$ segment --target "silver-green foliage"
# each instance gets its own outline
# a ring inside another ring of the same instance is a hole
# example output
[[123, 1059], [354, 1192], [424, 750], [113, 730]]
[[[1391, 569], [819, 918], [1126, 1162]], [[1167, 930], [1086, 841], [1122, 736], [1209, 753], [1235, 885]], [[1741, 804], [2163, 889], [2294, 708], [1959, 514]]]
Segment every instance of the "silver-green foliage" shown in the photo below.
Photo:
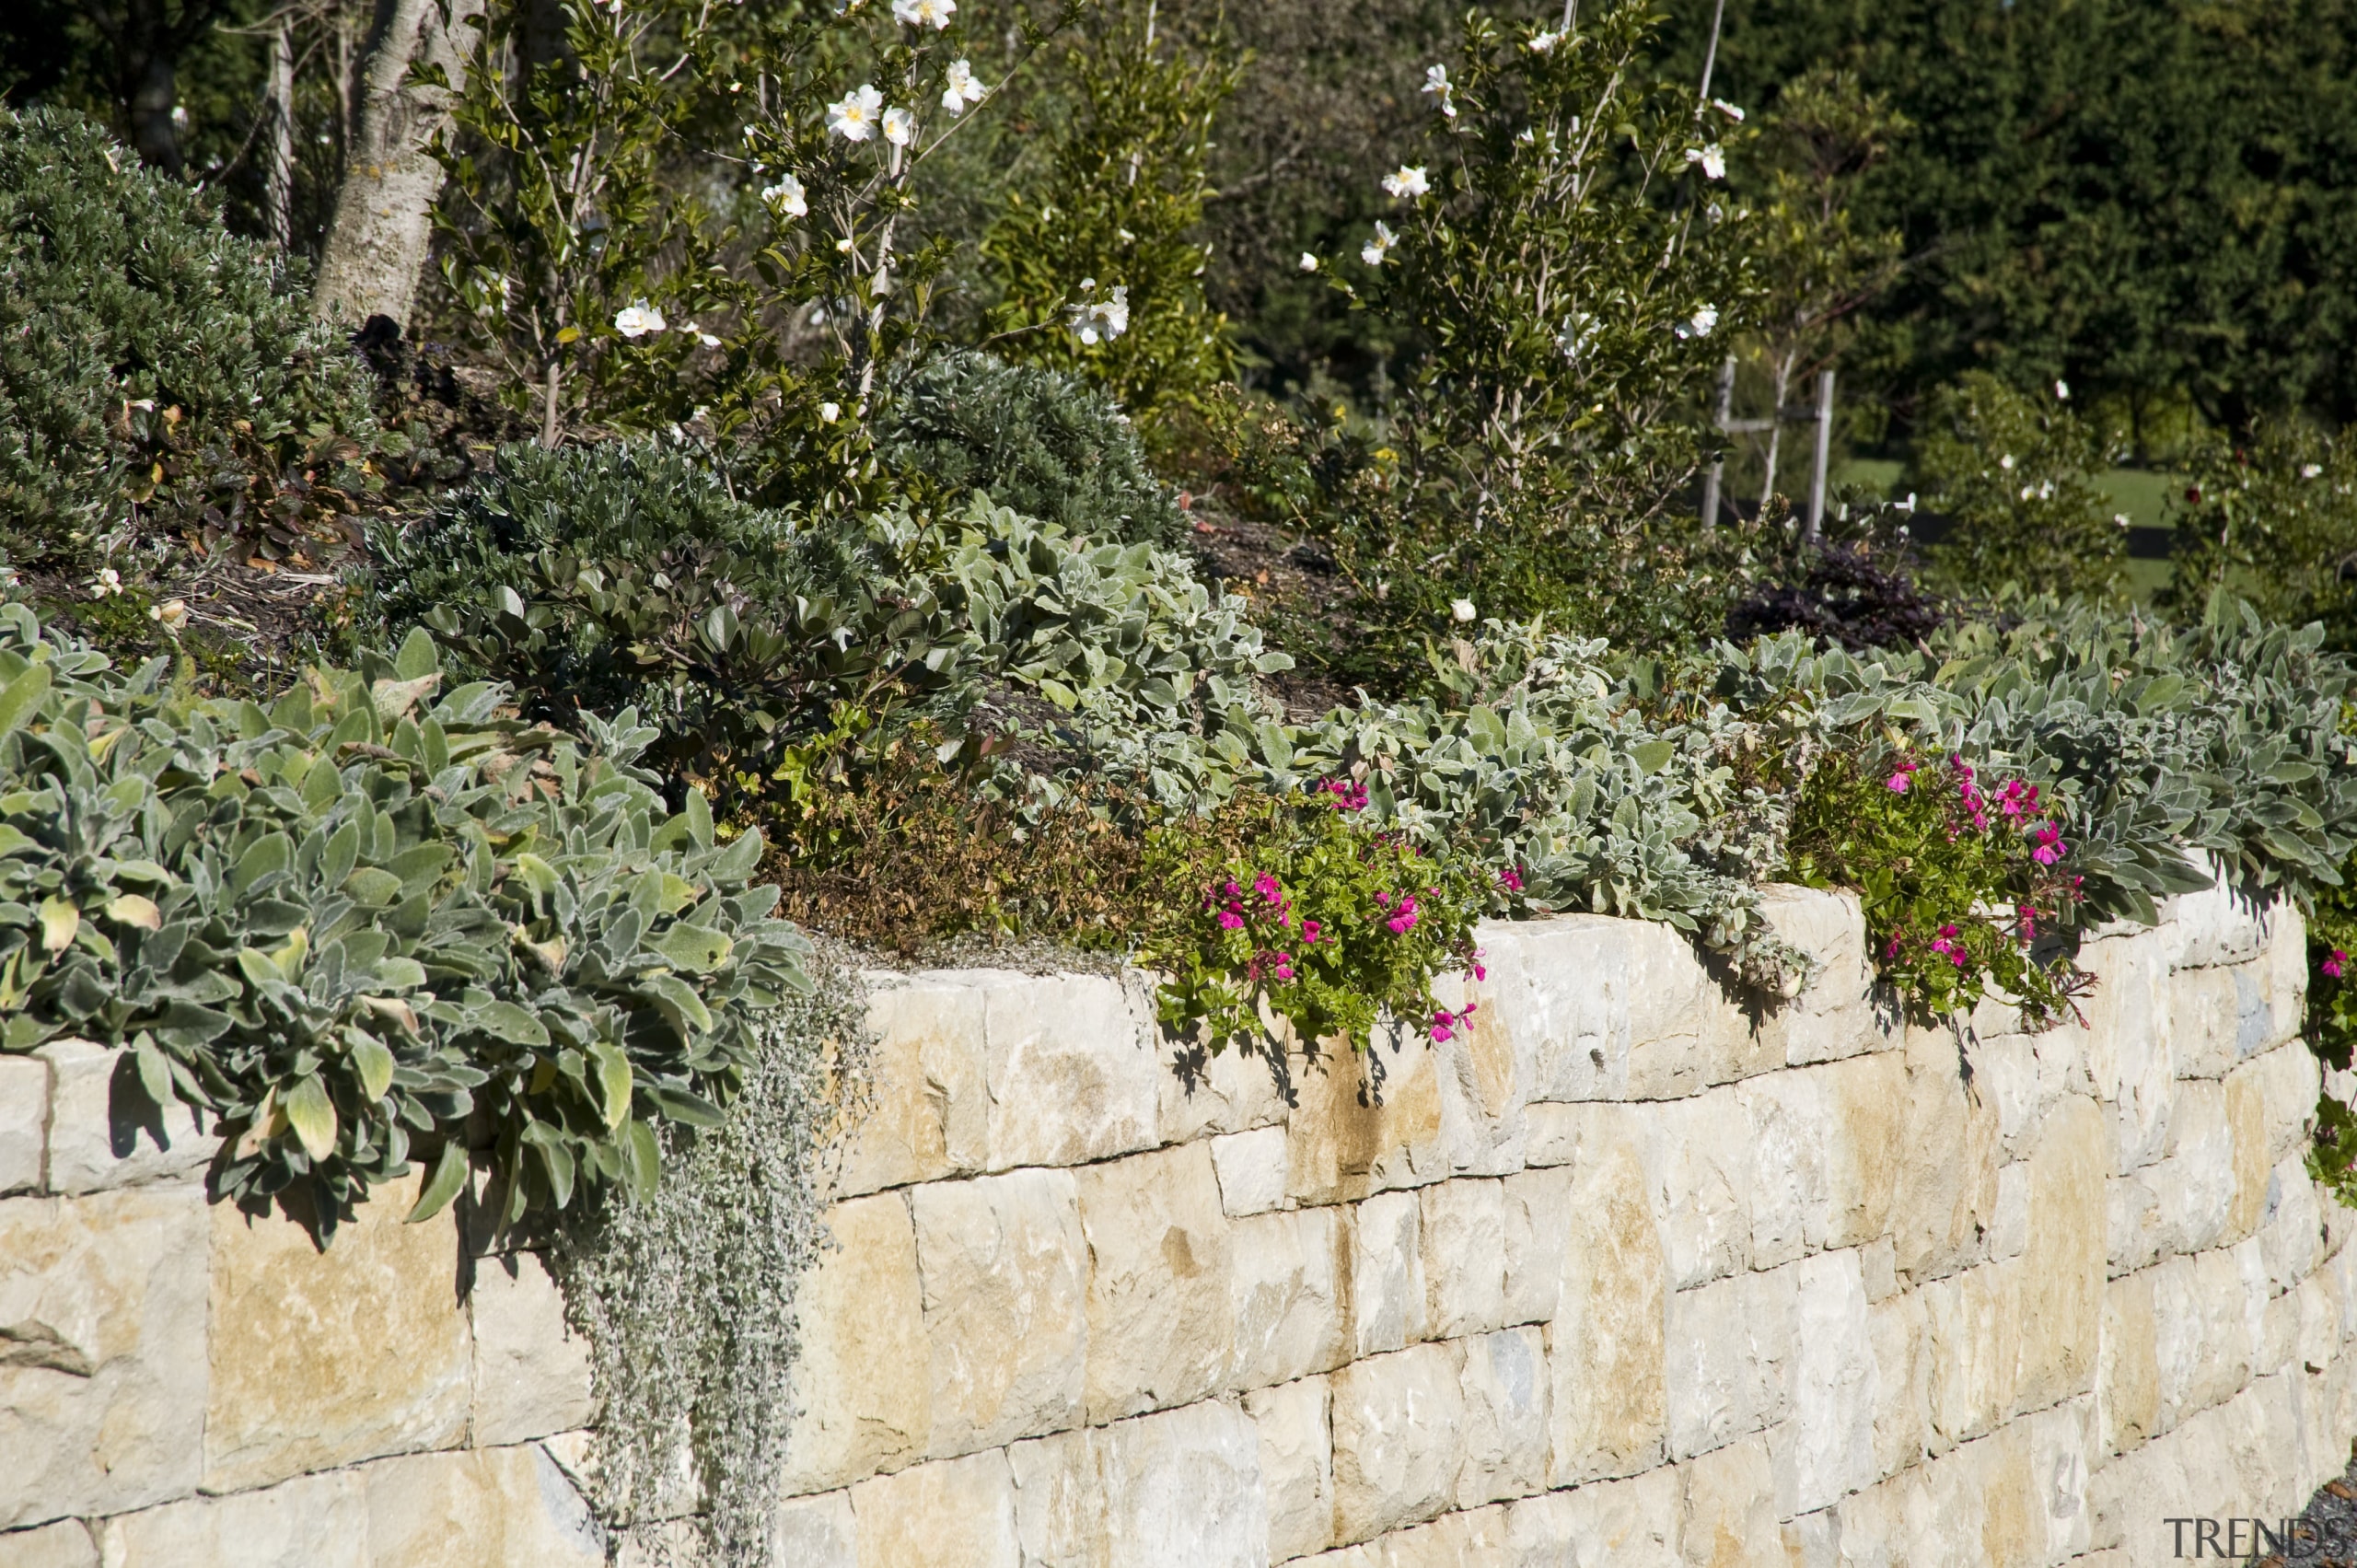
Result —
[[664, 1177], [647, 1202], [599, 1203], [561, 1238], [552, 1257], [573, 1321], [587, 1336], [601, 1416], [594, 1458], [594, 1499], [610, 1526], [656, 1553], [671, 1543], [655, 1527], [681, 1477], [696, 1484], [701, 1543], [720, 1564], [767, 1564], [777, 1476], [790, 1415], [795, 1287], [824, 1242], [819, 1221], [826, 1136], [858, 1092], [871, 1045], [865, 991], [853, 969], [822, 957], [813, 966], [815, 989], [762, 1016], [740, 1090], [714, 1128], [665, 1132]]
[[29, 610], [8, 606], [0, 622], [0, 1008], [10, 1050], [71, 1032], [131, 1047], [148, 1095], [201, 1107], [226, 1139], [213, 1176], [221, 1194], [257, 1204], [302, 1183], [324, 1228], [370, 1185], [407, 1171], [413, 1146], [437, 1156], [418, 1212], [444, 1204], [480, 1164], [497, 1220], [511, 1224], [608, 1183], [653, 1189], [662, 1121], [711, 1122], [754, 1053], [753, 1016], [807, 986], [799, 933], [769, 916], [776, 890], [749, 889], [760, 839], [717, 842], [699, 796], [674, 817], [632, 757], [653, 736], [628, 713], [577, 739], [501, 717], [503, 691], [476, 683], [442, 695], [432, 642], [414, 633], [390, 666], [366, 673], [320, 669], [265, 709], [250, 702], [192, 698], [167, 686], [161, 658], [125, 678], [90, 652], [44, 637]]

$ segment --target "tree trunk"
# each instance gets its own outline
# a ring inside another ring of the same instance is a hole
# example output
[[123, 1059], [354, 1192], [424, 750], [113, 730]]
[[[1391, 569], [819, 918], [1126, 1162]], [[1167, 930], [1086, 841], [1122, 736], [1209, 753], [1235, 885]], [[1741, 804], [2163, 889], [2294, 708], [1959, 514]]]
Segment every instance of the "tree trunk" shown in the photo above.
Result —
[[183, 162], [173, 112], [177, 105], [177, 58], [170, 50], [147, 42], [150, 52], [136, 66], [128, 102], [134, 147], [144, 164], [175, 176], [181, 172]]
[[441, 186], [443, 171], [424, 149], [447, 121], [449, 93], [438, 87], [408, 84], [412, 64], [442, 67], [454, 87], [462, 86], [470, 20], [482, 10], [482, 0], [447, 0], [447, 15], [436, 0], [378, 0], [375, 23], [364, 50], [353, 133], [345, 149], [344, 174], [324, 250], [314, 296], [314, 312], [356, 329], [375, 315], [407, 323], [428, 249], [432, 204]]
[[294, 56], [291, 23], [284, 18], [271, 37], [266, 112], [271, 116], [264, 190], [264, 216], [270, 238], [284, 250], [291, 246], [293, 186], [295, 168], [294, 126]]

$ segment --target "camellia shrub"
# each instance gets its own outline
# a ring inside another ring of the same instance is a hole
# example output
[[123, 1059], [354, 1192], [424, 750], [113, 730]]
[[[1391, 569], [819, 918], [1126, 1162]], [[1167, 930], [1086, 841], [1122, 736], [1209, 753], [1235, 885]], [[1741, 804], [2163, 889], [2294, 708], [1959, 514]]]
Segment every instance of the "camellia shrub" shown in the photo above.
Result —
[[147, 168], [99, 128], [59, 110], [0, 111], [0, 544], [18, 564], [88, 570], [151, 517], [212, 546], [227, 535], [246, 535], [280, 555], [314, 531], [340, 539], [341, 496], [324, 475], [376, 440], [368, 374], [345, 340], [355, 324], [316, 321], [301, 281], [274, 250], [230, 235], [198, 191]]
[[673, 815], [633, 758], [654, 736], [628, 712], [574, 737], [504, 717], [505, 692], [478, 682], [445, 693], [432, 643], [414, 632], [388, 668], [318, 671], [272, 703], [192, 698], [167, 686], [160, 658], [126, 677], [67, 641], [47, 639], [29, 609], [0, 609], [0, 1016], [12, 1051], [68, 1034], [129, 1047], [148, 1096], [195, 1106], [225, 1139], [212, 1176], [219, 1193], [257, 1207], [300, 1187], [323, 1231], [376, 1185], [427, 1158], [432, 1170], [412, 1218], [436, 1212], [480, 1171], [482, 1203], [502, 1225], [570, 1208], [594, 1188], [653, 1189], [660, 1123], [712, 1124], [755, 1050], [753, 1018], [807, 985], [796, 929], [770, 916], [777, 891], [749, 885], [763, 849], [757, 834], [721, 842], [699, 796]]

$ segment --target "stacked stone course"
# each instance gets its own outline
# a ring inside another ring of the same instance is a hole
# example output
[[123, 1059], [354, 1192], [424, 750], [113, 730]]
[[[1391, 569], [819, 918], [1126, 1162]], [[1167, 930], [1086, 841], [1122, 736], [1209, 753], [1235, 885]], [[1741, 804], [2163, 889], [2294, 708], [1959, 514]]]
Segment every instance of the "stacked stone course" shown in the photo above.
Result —
[[[1260, 1061], [1225, 1055], [1183, 1084], [1138, 979], [967, 971], [877, 978], [874, 1104], [849, 1144], [829, 1222], [837, 1244], [803, 1286], [798, 1399], [773, 1558], [784, 1568], [1121, 1568], [1122, 1564], [1534, 1568], [1575, 1564], [2119, 1564], [2169, 1560], [2171, 1516], [2283, 1516], [2345, 1464], [2357, 1426], [2357, 1288], [2347, 1214], [2320, 1201], [2301, 1163], [2317, 1066], [2296, 1037], [2305, 978], [2297, 915], [2257, 917], [2220, 892], [2176, 900], [2163, 926], [2096, 938], [2088, 1025], [2024, 1036], [1993, 1006], [1966, 1040], [1878, 1016], [1853, 900], [1779, 889], [1769, 912], [1823, 968], [1798, 1003], [1761, 1018], [1735, 1007], [1674, 931], [1600, 917], [1491, 927], [1472, 1029], [1443, 1046], [1387, 1052], [1379, 1100], [1352, 1061], [1295, 1062], [1291, 1108]], [[324, 1258], [283, 1220], [253, 1224], [202, 1200], [203, 1141], [109, 1127], [112, 1054], [72, 1044], [0, 1064], [0, 1565], [591, 1563], [600, 1554], [574, 1481], [590, 1410], [585, 1360], [535, 1260], [469, 1259], [450, 1224], [401, 1227], [402, 1191], [373, 1202]]]

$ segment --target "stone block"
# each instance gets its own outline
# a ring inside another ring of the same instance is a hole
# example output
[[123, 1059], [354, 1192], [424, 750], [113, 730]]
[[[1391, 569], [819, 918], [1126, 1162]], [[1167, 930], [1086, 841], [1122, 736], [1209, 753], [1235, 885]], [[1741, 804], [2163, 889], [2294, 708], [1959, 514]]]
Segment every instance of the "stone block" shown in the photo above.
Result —
[[1543, 1168], [1567, 1166], [1573, 1163], [1582, 1129], [1591, 1121], [1595, 1108], [1590, 1102], [1535, 1102], [1525, 1109], [1526, 1168]]
[[[1739, 1149], [1747, 1163], [1742, 1179], [1742, 1207], [1747, 1211], [1749, 1231], [1741, 1253], [1750, 1267], [1765, 1269], [1794, 1261], [1813, 1245], [1819, 1245], [1828, 1226], [1830, 1198], [1827, 1160], [1835, 1141], [1827, 1098], [1828, 1074], [1821, 1071], [1786, 1071], [1746, 1080], [1733, 1090], [1748, 1127]], [[1689, 1135], [1671, 1129], [1669, 1137]]]
[[0, 1055], [0, 1196], [39, 1191], [45, 1184], [50, 1072], [48, 1062], [33, 1056]]
[[2320, 1088], [2321, 1063], [2312, 1051], [2295, 1042], [2271, 1047], [2244, 1065], [2229, 1081], [2230, 1087], [2248, 1074], [2258, 1089], [2270, 1157], [2279, 1159], [2303, 1144], [2313, 1118]]
[[[1283, 1123], [1289, 1111], [1283, 1086], [1291, 1080], [1295, 1066], [1281, 1042], [1271, 1040], [1252, 1049], [1231, 1048], [1209, 1054], [1191, 1042], [1166, 1049], [1157, 1086], [1157, 1142], [1166, 1144], [1191, 1142], [1211, 1134], [1229, 1134]], [[1149, 1004], [1144, 1016], [1154, 1016]]]
[[1086, 1414], [1092, 1423], [1191, 1402], [1217, 1389], [1228, 1369], [1234, 1338], [1231, 1240], [1208, 1147], [1200, 1143], [1086, 1167], [1075, 1173], [1081, 1222], [1091, 1261], [1087, 1288]]
[[1297, 1107], [1287, 1121], [1289, 1195], [1304, 1204], [1347, 1202], [1381, 1191], [1416, 1186], [1443, 1179], [1451, 1173], [1443, 1134], [1442, 1100], [1434, 1054], [1411, 1040], [1395, 1051], [1379, 1043], [1381, 1084], [1369, 1085], [1369, 1058], [1329, 1047], [1296, 1073]]
[[2070, 1096], [2056, 1106], [2027, 1160], [2027, 1225], [2017, 1298], [2022, 1361], [2014, 1388], [2015, 1410], [2041, 1409], [2093, 1388], [2106, 1279], [2106, 1177], [2101, 1113], [2091, 1099]]
[[1683, 1478], [1678, 1469], [1666, 1466], [1636, 1477], [1595, 1482], [1569, 1491], [1556, 1491], [1507, 1504], [1509, 1563], [1541, 1568], [1680, 1568], [1678, 1531]]
[[2042, 1542], [2032, 1533], [2033, 1561], [2057, 1564], [2088, 1551], [2092, 1537], [2092, 1514], [2088, 1494], [2095, 1439], [2092, 1400], [2081, 1398], [2026, 1416], [2020, 1424], [2026, 1429], [2026, 1477], [2045, 1528]]
[[771, 1562], [779, 1568], [857, 1568], [857, 1533], [848, 1490], [782, 1501], [778, 1505], [772, 1523]]
[[1994, 1430], [2014, 1410], [2022, 1360], [2022, 1318], [2019, 1306], [2023, 1260], [1983, 1265], [1932, 1283], [1923, 1287], [1931, 1362], [1929, 1407], [1933, 1452], [1941, 1453]]
[[1431, 1517], [1449, 1506], [1462, 1456], [1464, 1410], [1455, 1353], [1442, 1344], [1425, 1344], [1352, 1363], [1330, 1376], [1336, 1539], [1345, 1544], [1361, 1541]]
[[995, 976], [980, 991], [984, 1025], [988, 1171], [1000, 1172], [1025, 1166], [1066, 1167], [1152, 1147], [1158, 1142], [1161, 1087], [1166, 1077], [1144, 976]]
[[1791, 1361], [1795, 1348], [1798, 1265], [1762, 1274], [1745, 1274], [1670, 1295], [1667, 1304], [1667, 1438], [1671, 1458], [1689, 1458], [1782, 1420], [1789, 1407]]
[[1624, 1112], [1604, 1121], [1589, 1142], [1568, 1193], [1558, 1313], [1549, 1328], [1550, 1485], [1563, 1486], [1643, 1470], [1658, 1463], [1666, 1434], [1667, 1410], [1665, 1355], [1666, 1269], [1639, 1144]]
[[1910, 1028], [1906, 1036], [1902, 1148], [1907, 1152], [1898, 1169], [1889, 1220], [1898, 1274], [1904, 1283], [1933, 1279], [1969, 1265], [1980, 1257], [1980, 1242], [1994, 1209], [1998, 1144], [1995, 1112], [1968, 1086], [1956, 1039], [1945, 1028]]
[[1980, 1037], [1971, 1046], [1975, 1087], [1995, 1111], [1999, 1146], [2003, 1159], [2013, 1160], [2023, 1156], [2041, 1117], [2038, 1064], [2033, 1037], [2022, 1034]]
[[2290, 1291], [2313, 1271], [2319, 1260], [2323, 1225], [2317, 1185], [2307, 1178], [2304, 1155], [2297, 1152], [2280, 1159], [2267, 1182], [2258, 1234], [2262, 1254], [2272, 1289], [2282, 1293]]
[[1096, 1434], [1105, 1549], [1100, 1561], [1109, 1568], [1155, 1568], [1164, 1563], [1182, 1563], [1208, 1568], [1262, 1568], [1269, 1560], [1270, 1520], [1260, 1466], [1260, 1444], [1254, 1423], [1243, 1411], [1225, 1402], [1205, 1402], [1118, 1423]]
[[2135, 1450], [2159, 1431], [2161, 1392], [2156, 1346], [2154, 1271], [2144, 1271], [2108, 1282], [2105, 1292], [2096, 1388], [2097, 1431], [2102, 1453], [2121, 1454]]
[[0, 1535], [0, 1563], [8, 1568], [99, 1568], [99, 1550], [87, 1527], [81, 1520], [65, 1520], [54, 1524]]
[[1820, 1228], [1812, 1227], [1805, 1236], [1810, 1249], [1853, 1247], [1885, 1237], [1891, 1228], [1893, 1205], [1903, 1167], [1917, 1155], [1906, 1140], [1910, 1108], [1908, 1060], [1900, 1051], [1879, 1051], [1875, 1054], [1817, 1070], [1810, 1074], [1823, 1086], [1823, 1101], [1829, 1114], [1823, 1162], [1827, 1198]]
[[1921, 1462], [1931, 1440], [1929, 1415], [1931, 1360], [1928, 1313], [1922, 1291], [1892, 1295], [1869, 1307], [1868, 1335], [1875, 1364], [1873, 1436], [1875, 1474], [1885, 1478]]
[[1087, 1267], [1074, 1178], [1070, 1171], [1032, 1169], [971, 1180], [927, 1183], [911, 1194], [931, 1375], [931, 1457], [947, 1458], [1074, 1424], [1084, 1413], [1087, 1349], [1086, 1298]]
[[956, 1459], [932, 1461], [859, 1482], [851, 1489], [859, 1568], [1023, 1568], [1016, 1535], [1015, 1486], [1006, 1451], [994, 1449]]
[[1750, 1128], [1740, 1092], [1731, 1087], [1644, 1109], [1643, 1116], [1653, 1134], [1650, 1145], [1655, 1211], [1671, 1289], [1683, 1289], [1731, 1274], [1750, 1265], [1752, 1223], [1749, 1200], [1752, 1190]]
[[1692, 939], [1668, 927], [1649, 923], [1635, 925], [1630, 942], [1628, 1094], [1633, 1098], [1669, 1099], [1689, 1098], [1708, 1088], [1784, 1065], [1782, 1040], [1759, 1029], [1704, 968]]
[[1306, 1378], [1246, 1393], [1242, 1404], [1253, 1422], [1260, 1446], [1259, 1463], [1268, 1519], [1268, 1554], [1271, 1562], [1324, 1551], [1333, 1539], [1332, 1446], [1329, 1422], [1329, 1392], [1327, 1377]]
[[1760, 907], [1771, 930], [1816, 959], [1817, 970], [1800, 994], [1770, 1014], [1761, 1032], [1782, 1039], [1782, 1064], [1794, 1066], [1838, 1060], [1884, 1048], [1892, 1039], [1877, 1020], [1874, 1001], [1875, 974], [1865, 948], [1863, 915], [1856, 894], [1777, 884], [1761, 889]]
[[203, 1132], [195, 1112], [184, 1105], [158, 1107], [146, 1096], [129, 1051], [70, 1038], [52, 1041], [31, 1053], [49, 1064], [51, 1087], [46, 1182], [50, 1192], [81, 1194], [191, 1174], [204, 1167], [218, 1147], [219, 1138]]
[[2028, 1243], [2030, 1182], [2027, 1163], [2018, 1161], [1999, 1167], [1996, 1194], [1986, 1241], [1987, 1257], [1991, 1260], [2002, 1260], [2019, 1256]]
[[1104, 1428], [1080, 1428], [1013, 1445], [1005, 1450], [1013, 1477], [1016, 1540], [1025, 1568], [1101, 1568], [1105, 1554], [1104, 1503], [1099, 1448]]
[[2297, 905], [2281, 899], [2269, 911], [2270, 940], [2255, 969], [2255, 979], [2265, 1001], [2262, 1016], [2256, 1018], [2246, 1013], [2238, 1047], [2246, 1056], [2298, 1036], [2303, 1024], [2311, 978], [2307, 958], [2305, 920]]
[[1874, 1427], [1880, 1392], [1870, 1312], [1855, 1251], [1823, 1252], [1789, 1267], [1794, 1299], [1788, 1371], [1787, 1416], [1771, 1433], [1780, 1517], [1816, 1511], [1877, 1480]]
[[1285, 1205], [1288, 1183], [1286, 1131], [1279, 1124], [1212, 1138], [1211, 1150], [1224, 1210], [1230, 1217], [1242, 1217], [1276, 1209]]
[[1633, 923], [1584, 914], [1530, 922], [1492, 922], [1480, 926], [1477, 937], [1486, 951], [1491, 1001], [1476, 1017], [1504, 1028], [1515, 1056], [1517, 1079], [1527, 1099], [1544, 1102], [1624, 1098], [1629, 1078], [1631, 956], [1639, 930]]
[[603, 1536], [573, 1481], [540, 1445], [416, 1456], [384, 1460], [365, 1469], [370, 1568], [446, 1568], [454, 1563], [531, 1563], [536, 1568], [604, 1568], [607, 1559]]
[[1502, 1180], [1465, 1178], [1422, 1189], [1418, 1230], [1422, 1250], [1422, 1270], [1427, 1294], [1426, 1329], [1434, 1338], [1454, 1338], [1488, 1331], [1505, 1325], [1506, 1187]]
[[2083, 944], [2078, 962], [2096, 979], [2084, 1005], [2088, 1067], [2096, 1096], [2109, 1109], [2115, 1170], [2126, 1174], [2164, 1156], [2175, 1097], [2177, 1066], [2170, 1028], [2170, 977], [2164, 945], [2141, 936], [2104, 936]]
[[2235, 892], [2215, 857], [2204, 851], [2187, 851], [2187, 856], [2199, 873], [2212, 878], [2210, 888], [2172, 897], [2165, 906], [2165, 932], [2164, 949], [2170, 962], [2180, 969], [2236, 963], [2258, 955], [2266, 938], [2258, 903]]
[[783, 1491], [788, 1495], [830, 1491], [878, 1471], [905, 1465], [928, 1451], [931, 1441], [931, 1355], [924, 1328], [918, 1258], [908, 1199], [897, 1191], [860, 1197], [832, 1206], [825, 1219], [832, 1242], [797, 1288], [799, 1344], [792, 1374], [796, 1409], [782, 1473]]
[[980, 1171], [987, 1162], [990, 1101], [985, 1077], [984, 1011], [978, 989], [988, 979], [953, 972], [915, 977], [881, 973], [870, 976], [870, 1023], [877, 1039], [869, 1072], [869, 1103], [845, 1139], [834, 1194], [846, 1199], [889, 1188]]
[[1353, 1358], [1396, 1350], [1426, 1337], [1427, 1290], [1420, 1234], [1421, 1207], [1416, 1192], [1378, 1193], [1352, 1209], [1350, 1266], [1350, 1342]]
[[464, 1440], [470, 1411], [474, 1354], [467, 1310], [458, 1297], [459, 1247], [455, 1223], [447, 1215], [414, 1226], [402, 1222], [424, 1179], [421, 1174], [379, 1186], [322, 1253], [304, 1227], [276, 1215], [252, 1219], [226, 1203], [212, 1209], [211, 1372], [203, 1445], [205, 1490], [232, 1491], [377, 1457], [449, 1447]]
[[2264, 1086], [2255, 1068], [2247, 1068], [2230, 1076], [2224, 1085], [2224, 1118], [2231, 1147], [2234, 1196], [2228, 1209], [2220, 1244], [2230, 1245], [2255, 1232], [2263, 1209], [2266, 1182], [2273, 1163], [2267, 1134]]
[[1518, 1172], [1502, 1182], [1502, 1321], [1508, 1324], [1542, 1322], [1556, 1316], [1566, 1239], [1572, 1225], [1569, 1206], [1573, 1173], [1565, 1167]]
[[1691, 1568], [1788, 1568], [1791, 1560], [1785, 1551], [1766, 1438], [1757, 1434], [1680, 1465], [1684, 1485], [1678, 1534], [1684, 1562]]
[[2172, 1035], [2180, 1075], [2188, 1078], [2222, 1079], [2245, 1055], [2239, 1047], [2247, 1008], [2254, 1003], [2264, 1008], [2256, 981], [2244, 970], [2229, 967], [2180, 968], [2169, 976]]
[[2217, 1250], [2191, 1258], [2170, 1259], [2153, 1269], [2154, 1352], [2161, 1401], [2156, 1432], [2170, 1431], [2196, 1413], [2223, 1402], [2248, 1382], [2255, 1331], [2236, 1260], [2232, 1251]]
[[0, 1528], [18, 1528], [71, 1515], [91, 1516], [135, 1509], [187, 1494], [201, 1483], [207, 1377], [206, 1264], [210, 1232], [202, 1191], [192, 1185], [171, 1184], [68, 1201], [30, 1197], [0, 1201]]
[[474, 1363], [470, 1442], [478, 1446], [508, 1446], [587, 1426], [595, 1414], [588, 1344], [567, 1325], [563, 1296], [538, 1254], [521, 1252], [483, 1259], [477, 1266], [469, 1297]]
[[1468, 1026], [1434, 1048], [1442, 1105], [1442, 1141], [1453, 1170], [1458, 1174], [1504, 1175], [1523, 1167], [1525, 1144], [1523, 1056], [1516, 1047], [1509, 1022], [1499, 1013], [1498, 990], [1490, 981], [1475, 981], [1466, 974], [1437, 976], [1434, 993], [1435, 1003], [1460, 1012], [1469, 1005], [1476, 1007]]
[[1251, 1215], [1233, 1223], [1231, 1249], [1234, 1342], [1232, 1360], [1225, 1381], [1228, 1387], [1246, 1388], [1283, 1382], [1329, 1369], [1349, 1357], [1347, 1329], [1350, 1227], [1346, 1210], [1331, 1206]]
[[1455, 1507], [1464, 1509], [1540, 1491], [1546, 1488], [1549, 1447], [1547, 1412], [1548, 1372], [1543, 1335], [1538, 1329], [1519, 1327], [1453, 1342], [1464, 1409], [1461, 1454], [1454, 1492]]
[[[299, 1477], [278, 1485], [221, 1497], [192, 1498], [110, 1518], [97, 1524], [99, 1552], [87, 1561], [134, 1568], [372, 1568], [371, 1536], [366, 1471], [351, 1469]], [[0, 1543], [0, 1562], [17, 1562]]]

